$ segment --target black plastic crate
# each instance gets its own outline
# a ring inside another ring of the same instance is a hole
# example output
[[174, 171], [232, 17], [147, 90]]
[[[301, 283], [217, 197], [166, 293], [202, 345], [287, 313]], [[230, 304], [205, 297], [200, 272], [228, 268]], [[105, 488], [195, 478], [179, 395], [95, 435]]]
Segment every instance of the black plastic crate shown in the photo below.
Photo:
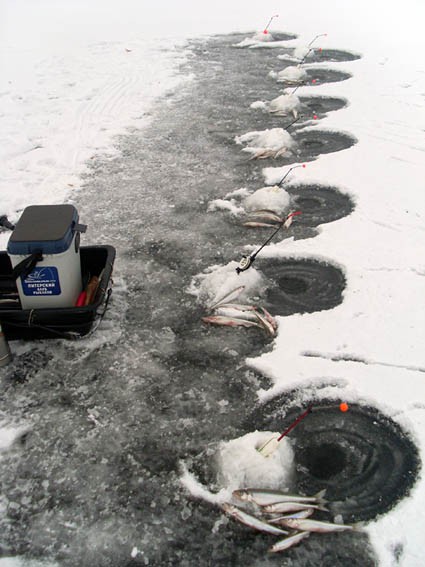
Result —
[[13, 301], [14, 293], [18, 298], [16, 284], [12, 278], [12, 266], [7, 252], [0, 252], [0, 299], [5, 298], [4, 302], [0, 302], [0, 322], [7, 340], [22, 339], [75, 338], [75, 335], [84, 336], [91, 330], [99, 311], [106, 300], [115, 258], [115, 248], [108, 245], [103, 246], [91, 246], [81, 247], [80, 252], [83, 281], [88, 281], [91, 276], [102, 276], [93, 302], [87, 306], [79, 307], [28, 309], [21, 309], [18, 301]]

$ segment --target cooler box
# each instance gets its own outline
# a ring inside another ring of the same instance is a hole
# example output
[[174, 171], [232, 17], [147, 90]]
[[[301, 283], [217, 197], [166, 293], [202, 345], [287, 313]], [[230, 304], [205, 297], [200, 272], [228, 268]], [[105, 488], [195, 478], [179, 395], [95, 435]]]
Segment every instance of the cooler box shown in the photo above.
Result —
[[38, 253], [42, 256], [42, 260], [37, 260], [34, 268], [25, 276], [17, 276], [17, 286], [21, 303], [23, 309], [70, 307], [74, 306], [82, 289], [82, 282], [80, 256], [80, 232], [84, 232], [86, 227], [78, 224], [78, 213], [74, 205], [41, 205], [27, 207], [22, 214], [9, 240], [7, 251], [14, 268], [23, 261]]

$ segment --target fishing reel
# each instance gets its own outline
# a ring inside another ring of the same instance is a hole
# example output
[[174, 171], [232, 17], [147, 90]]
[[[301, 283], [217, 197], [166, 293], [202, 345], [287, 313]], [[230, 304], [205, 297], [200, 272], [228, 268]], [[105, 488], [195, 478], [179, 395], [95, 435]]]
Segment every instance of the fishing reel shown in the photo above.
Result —
[[243, 255], [241, 261], [240, 259], [239, 265], [236, 269], [237, 274], [239, 275], [242, 271], [246, 271], [252, 264], [255, 258], [256, 257], [248, 256]]

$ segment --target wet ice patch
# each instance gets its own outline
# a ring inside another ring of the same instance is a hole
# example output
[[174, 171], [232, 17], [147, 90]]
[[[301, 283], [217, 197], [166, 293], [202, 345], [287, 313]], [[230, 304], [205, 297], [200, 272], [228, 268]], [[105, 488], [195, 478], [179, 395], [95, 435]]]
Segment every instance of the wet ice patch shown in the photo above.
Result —
[[286, 154], [295, 146], [295, 142], [290, 134], [282, 128], [275, 128], [262, 131], [252, 131], [240, 136], [235, 136], [235, 142], [239, 145], [247, 144], [243, 151], [251, 154], [251, 159], [273, 157]]

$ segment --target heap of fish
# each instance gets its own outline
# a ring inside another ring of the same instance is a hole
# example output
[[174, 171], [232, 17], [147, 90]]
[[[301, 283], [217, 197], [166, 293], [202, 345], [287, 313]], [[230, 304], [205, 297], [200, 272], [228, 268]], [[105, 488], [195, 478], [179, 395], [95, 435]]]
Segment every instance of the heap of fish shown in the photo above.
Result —
[[280, 217], [275, 211], [267, 209], [261, 209], [250, 212], [242, 225], [249, 228], [275, 228], [280, 225], [287, 229], [291, 226], [294, 216], [301, 214], [299, 211], [291, 212], [284, 218]]
[[269, 335], [275, 337], [277, 329], [277, 323], [273, 316], [263, 307], [243, 304], [231, 303], [231, 300], [236, 298], [245, 288], [245, 286], [240, 286], [228, 293], [208, 308], [211, 315], [205, 316], [201, 319], [204, 323], [216, 325], [221, 325], [233, 327], [241, 326], [246, 327], [257, 327], [264, 331]]
[[[297, 544], [309, 536], [311, 532], [328, 533], [358, 530], [357, 526], [332, 523], [317, 520], [310, 518], [316, 510], [329, 511], [324, 505], [328, 502], [324, 499], [325, 489], [314, 496], [290, 495], [282, 492], [262, 489], [248, 488], [234, 491], [232, 495], [235, 500], [242, 503], [242, 507], [229, 503], [225, 503], [220, 506], [226, 514], [238, 521], [256, 530], [278, 536], [285, 536], [268, 550], [273, 553], [281, 552]], [[253, 512], [245, 510], [243, 506], [250, 506]]]

